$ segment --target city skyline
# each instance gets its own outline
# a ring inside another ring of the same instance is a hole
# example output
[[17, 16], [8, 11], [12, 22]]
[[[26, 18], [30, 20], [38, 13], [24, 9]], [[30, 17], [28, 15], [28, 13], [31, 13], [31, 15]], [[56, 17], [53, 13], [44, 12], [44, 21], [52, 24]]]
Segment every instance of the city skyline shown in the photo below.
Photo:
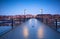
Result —
[[60, 10], [59, 12], [60, 8], [60, 1], [58, 0], [0, 0], [0, 12], [1, 14], [0, 15], [23, 15], [24, 13], [25, 8], [26, 9], [25, 14], [30, 14], [34, 15], [37, 14], [41, 14], [40, 10], [41, 9], [43, 9], [43, 13], [42, 14], [60, 14]]

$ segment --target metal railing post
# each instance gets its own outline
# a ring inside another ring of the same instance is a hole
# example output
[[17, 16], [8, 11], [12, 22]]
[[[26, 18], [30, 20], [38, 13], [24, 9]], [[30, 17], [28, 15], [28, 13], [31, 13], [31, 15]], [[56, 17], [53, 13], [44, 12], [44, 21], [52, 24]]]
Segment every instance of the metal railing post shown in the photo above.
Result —
[[57, 29], [57, 19], [55, 19], [56, 25], [56, 31]]
[[13, 18], [12, 20], [12, 30], [13, 28]]

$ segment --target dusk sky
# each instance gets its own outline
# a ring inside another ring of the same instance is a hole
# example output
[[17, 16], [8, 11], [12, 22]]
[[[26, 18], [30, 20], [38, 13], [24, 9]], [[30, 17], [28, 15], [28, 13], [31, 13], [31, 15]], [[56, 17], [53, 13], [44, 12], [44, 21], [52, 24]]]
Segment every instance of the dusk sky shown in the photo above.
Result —
[[0, 15], [19, 15], [24, 14], [24, 8], [25, 10], [26, 8], [26, 13], [25, 14], [33, 14], [33, 15], [37, 14], [41, 14], [40, 9], [43, 9], [43, 14], [60, 14], [60, 0], [0, 0]]

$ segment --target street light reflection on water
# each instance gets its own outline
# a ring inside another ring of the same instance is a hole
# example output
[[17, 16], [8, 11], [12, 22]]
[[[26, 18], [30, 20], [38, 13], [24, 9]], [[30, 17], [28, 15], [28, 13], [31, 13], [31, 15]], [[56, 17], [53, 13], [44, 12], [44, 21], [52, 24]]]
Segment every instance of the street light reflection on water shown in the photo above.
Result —
[[[44, 35], [43, 31], [44, 31], [42, 26], [38, 26], [41, 24], [39, 24], [37, 19], [30, 19], [28, 22], [30, 23], [26, 23], [28, 24], [24, 26], [23, 29], [23, 35], [25, 39], [28, 39], [30, 37], [28, 36], [33, 36], [34, 37], [36, 35], [32, 35], [35, 34], [36, 34], [37, 37], [34, 38], [40, 38], [38, 39], [43, 38], [43, 33]], [[34, 34], [31, 33], [29, 32], [34, 32], [32, 33]], [[35, 27], [32, 27], [33, 26]]]
[[29, 25], [32, 26], [37, 26], [37, 21], [38, 23], [37, 19], [30, 19], [29, 21]]
[[28, 34], [29, 35], [27, 26], [24, 26], [23, 30], [23, 34], [26, 39], [28, 38]]
[[44, 34], [43, 32], [43, 28], [41, 27], [39, 27], [37, 31], [38, 38], [43, 38]]

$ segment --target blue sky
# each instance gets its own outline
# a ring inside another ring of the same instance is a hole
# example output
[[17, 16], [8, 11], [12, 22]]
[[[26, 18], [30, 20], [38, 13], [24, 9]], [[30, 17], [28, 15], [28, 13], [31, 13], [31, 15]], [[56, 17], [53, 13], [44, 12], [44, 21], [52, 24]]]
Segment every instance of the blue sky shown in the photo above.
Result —
[[24, 14], [24, 9], [26, 9], [26, 14], [33, 14], [33, 15], [37, 14], [41, 14], [40, 9], [43, 9], [43, 14], [60, 14], [60, 0], [0, 0], [0, 15], [17, 15]]

